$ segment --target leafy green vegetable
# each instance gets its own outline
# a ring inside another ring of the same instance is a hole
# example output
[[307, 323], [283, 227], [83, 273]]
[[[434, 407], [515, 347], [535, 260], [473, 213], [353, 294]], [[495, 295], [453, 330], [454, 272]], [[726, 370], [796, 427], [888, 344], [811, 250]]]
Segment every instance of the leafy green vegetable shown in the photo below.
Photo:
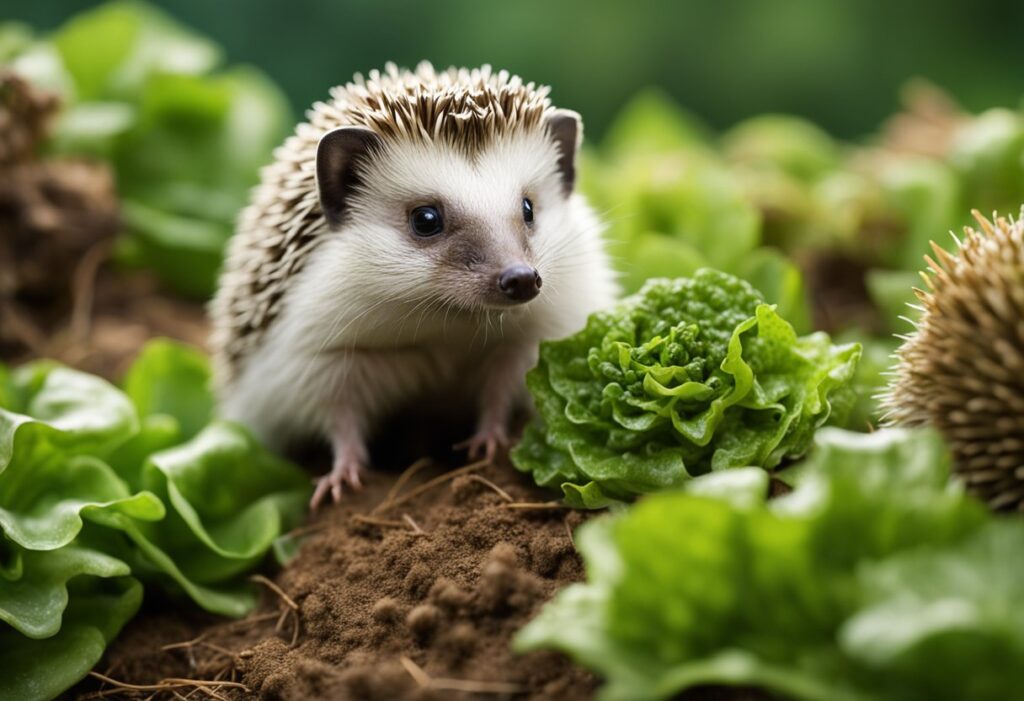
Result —
[[935, 434], [888, 429], [869, 435], [826, 429], [818, 433], [816, 450], [800, 468], [795, 492], [767, 503], [749, 488], [744, 498], [722, 498], [721, 485], [705, 488], [702, 481], [724, 477], [717, 473], [689, 482], [686, 491], [649, 496], [625, 512], [588, 522], [575, 538], [586, 562], [588, 582], [565, 589], [517, 636], [517, 649], [558, 648], [603, 676], [608, 682], [599, 695], [603, 701], [671, 698], [687, 688], [704, 684], [756, 685], [786, 698], [820, 701], [993, 700], [1016, 697], [1024, 668], [1024, 581], [1019, 554], [1024, 544], [1024, 522], [999, 521], [948, 481], [949, 459]]
[[306, 475], [260, 447], [240, 426], [210, 420], [213, 407], [206, 359], [195, 350], [166, 341], [155, 341], [145, 348], [129, 372], [124, 393], [103, 380], [48, 362], [34, 362], [11, 373], [0, 366], [0, 577], [0, 668], [19, 671], [0, 680], [0, 698], [49, 699], [85, 674], [123, 624], [136, 612], [141, 598], [140, 580], [184, 593], [210, 612], [241, 616], [255, 604], [255, 593], [243, 576], [271, 550], [275, 539], [302, 519], [310, 488]]
[[70, 602], [63, 615], [60, 631], [56, 635], [40, 639], [25, 638], [12, 628], [0, 627], [0, 665], [5, 672], [0, 677], [0, 698], [22, 701], [45, 701], [56, 697], [83, 677], [99, 662], [105, 648], [117, 636], [124, 624], [134, 616], [142, 602], [142, 586], [133, 577], [120, 577], [106, 587], [90, 580], [84, 581], [80, 578], [72, 581]]
[[694, 116], [683, 110], [670, 96], [655, 88], [647, 88], [637, 93], [621, 111], [607, 131], [601, 149], [611, 157], [630, 159], [669, 152], [709, 149], [710, 130]]
[[808, 181], [815, 179], [840, 165], [839, 150], [832, 138], [815, 125], [803, 119], [785, 115], [761, 115], [747, 120], [735, 126], [723, 136], [723, 149], [728, 159], [758, 168], [778, 169], [798, 179]]
[[824, 333], [801, 337], [745, 281], [705, 268], [690, 279], [651, 280], [642, 291], [611, 310], [592, 315], [585, 329], [568, 339], [541, 344], [539, 364], [526, 379], [541, 417], [529, 425], [512, 458], [519, 469], [531, 472], [539, 485], [561, 487], [570, 505], [591, 508], [681, 484], [692, 476], [714, 470], [748, 465], [774, 467], [785, 457], [800, 456], [810, 444], [813, 431], [830, 417], [832, 396], [851, 380], [861, 349], [855, 344], [835, 348]]

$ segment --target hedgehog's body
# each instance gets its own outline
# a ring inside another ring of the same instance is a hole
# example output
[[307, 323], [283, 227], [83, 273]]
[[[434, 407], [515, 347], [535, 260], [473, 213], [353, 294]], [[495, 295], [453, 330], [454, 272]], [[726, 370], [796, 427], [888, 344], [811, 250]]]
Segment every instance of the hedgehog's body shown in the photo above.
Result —
[[534, 359], [538, 341], [576, 331], [590, 312], [607, 305], [615, 294], [612, 275], [600, 242], [598, 221], [581, 197], [572, 193], [579, 118], [551, 107], [544, 91], [490, 70], [437, 72], [425, 64], [414, 73], [389, 70], [333, 91], [331, 103], [318, 103], [265, 171], [252, 205], [242, 213], [212, 310], [214, 354], [223, 415], [249, 424], [264, 440], [279, 446], [308, 435], [327, 436], [335, 448], [335, 470], [320, 484], [315, 501], [329, 488], [337, 499], [343, 482], [358, 484], [358, 469], [366, 463], [365, 441], [381, 417], [409, 402], [442, 395], [478, 402], [481, 420], [474, 445], [492, 450], [501, 441], [508, 414], [522, 395], [522, 376]]

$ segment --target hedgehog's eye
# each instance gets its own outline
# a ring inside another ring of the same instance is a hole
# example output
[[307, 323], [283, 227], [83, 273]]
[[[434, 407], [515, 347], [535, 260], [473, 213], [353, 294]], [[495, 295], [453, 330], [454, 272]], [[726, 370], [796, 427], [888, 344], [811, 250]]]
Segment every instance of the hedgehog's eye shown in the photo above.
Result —
[[533, 204], [529, 198], [523, 198], [522, 205], [522, 210], [523, 218], [526, 224], [531, 225], [534, 221], [534, 215]]
[[435, 206], [422, 206], [413, 209], [410, 215], [410, 224], [415, 234], [422, 237], [429, 237], [439, 234], [443, 229], [443, 220], [440, 211]]

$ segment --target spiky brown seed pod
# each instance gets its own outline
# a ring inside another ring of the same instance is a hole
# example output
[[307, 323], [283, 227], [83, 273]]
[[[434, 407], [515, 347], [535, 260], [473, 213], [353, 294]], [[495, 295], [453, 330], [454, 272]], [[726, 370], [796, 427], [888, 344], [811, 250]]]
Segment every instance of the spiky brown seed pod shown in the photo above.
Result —
[[893, 422], [906, 425], [930, 424], [937, 428], [951, 446], [956, 470], [971, 490], [997, 510], [1024, 510], [1024, 218], [1013, 220], [994, 215], [994, 223], [973, 211], [980, 229], [968, 228], [954, 255], [932, 243], [935, 258], [925, 257], [929, 270], [922, 274], [928, 289], [917, 290], [922, 316], [899, 350], [894, 380], [883, 400]]

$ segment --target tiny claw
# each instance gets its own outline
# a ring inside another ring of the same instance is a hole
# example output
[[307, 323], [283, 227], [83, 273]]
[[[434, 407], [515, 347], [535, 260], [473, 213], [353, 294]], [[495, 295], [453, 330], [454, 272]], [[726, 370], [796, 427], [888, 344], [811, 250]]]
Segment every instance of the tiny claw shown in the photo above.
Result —
[[508, 437], [503, 427], [498, 426], [481, 429], [470, 438], [455, 445], [456, 450], [466, 449], [471, 460], [476, 460], [483, 458], [492, 464], [497, 455], [508, 445]]
[[360, 476], [363, 466], [357, 461], [338, 457], [335, 461], [329, 473], [316, 479], [316, 487], [310, 502], [311, 511], [316, 511], [329, 492], [333, 502], [337, 503], [341, 500], [343, 492], [343, 486], [347, 485], [356, 491], [362, 489], [362, 482]]

